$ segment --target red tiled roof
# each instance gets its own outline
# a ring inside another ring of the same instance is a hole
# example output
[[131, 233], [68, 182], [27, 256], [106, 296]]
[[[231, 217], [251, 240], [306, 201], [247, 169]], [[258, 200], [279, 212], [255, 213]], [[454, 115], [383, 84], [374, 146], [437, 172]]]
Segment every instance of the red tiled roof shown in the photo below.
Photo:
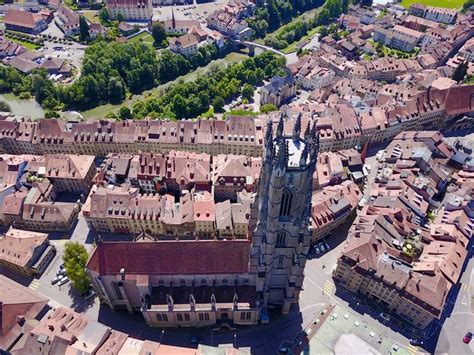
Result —
[[149, 242], [103, 242], [95, 248], [87, 264], [87, 268], [102, 275], [118, 274], [123, 267], [127, 274], [150, 274], [157, 275], [186, 274], [214, 274], [243, 273], [248, 272], [250, 241], [246, 240], [234, 240], [230, 241], [171, 241]]
[[41, 15], [31, 13], [31, 12], [24, 11], [13, 9], [8, 9], [4, 17], [4, 23], [32, 29], [36, 26], [37, 22], [41, 21], [42, 19]]

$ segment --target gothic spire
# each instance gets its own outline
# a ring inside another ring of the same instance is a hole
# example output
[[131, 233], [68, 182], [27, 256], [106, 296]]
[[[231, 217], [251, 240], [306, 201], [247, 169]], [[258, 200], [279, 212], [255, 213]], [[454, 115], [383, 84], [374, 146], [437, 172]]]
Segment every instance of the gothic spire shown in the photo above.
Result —
[[307, 143], [310, 134], [311, 128], [310, 123], [311, 123], [309, 120], [304, 133], [304, 138]]
[[310, 155], [311, 161], [316, 162], [318, 154], [319, 154], [320, 142], [320, 138], [319, 133], [320, 132], [316, 131], [314, 139], [314, 141], [311, 148], [312, 148]]
[[277, 128], [276, 137], [277, 138], [281, 138], [283, 135], [284, 128], [284, 124], [283, 113], [281, 113]]
[[265, 138], [265, 148], [268, 150], [273, 148], [273, 132], [272, 121], [270, 120], [267, 121], [267, 126]]
[[296, 139], [300, 138], [301, 132], [301, 119], [302, 115], [300, 112], [297, 116], [295, 124], [293, 130], [293, 138]]
[[175, 23], [174, 6], [172, 6], [172, 20], [171, 18], [172, 25], [172, 29], [175, 29], [176, 26]]
[[300, 166], [302, 166], [306, 165], [308, 156], [309, 154], [310, 145], [306, 142], [301, 155], [300, 162]]
[[286, 168], [288, 160], [288, 149], [287, 140], [285, 139], [281, 139], [279, 143], [279, 147], [277, 163], [277, 167], [283, 170], [284, 169]]

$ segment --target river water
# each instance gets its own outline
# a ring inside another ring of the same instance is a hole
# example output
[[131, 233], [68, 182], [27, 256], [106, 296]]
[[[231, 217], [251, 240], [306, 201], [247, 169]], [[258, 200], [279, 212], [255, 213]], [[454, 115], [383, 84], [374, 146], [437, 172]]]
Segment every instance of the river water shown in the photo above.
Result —
[[30, 118], [35, 119], [44, 117], [44, 111], [40, 105], [33, 99], [23, 100], [20, 99], [16, 96], [12, 94], [0, 94], [0, 100], [8, 103], [10, 107], [13, 114], [32, 117]]

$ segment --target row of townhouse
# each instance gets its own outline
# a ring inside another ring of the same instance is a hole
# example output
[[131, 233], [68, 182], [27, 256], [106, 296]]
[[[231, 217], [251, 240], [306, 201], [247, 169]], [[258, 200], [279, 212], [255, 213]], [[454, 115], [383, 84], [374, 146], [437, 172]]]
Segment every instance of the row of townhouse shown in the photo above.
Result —
[[[175, 150], [189, 151], [213, 155], [226, 154], [244, 155], [258, 157], [262, 155], [265, 124], [269, 119], [278, 120], [278, 113], [256, 117], [246, 116], [231, 116], [224, 120], [168, 121], [152, 120], [114, 122], [105, 120], [71, 123], [64, 121], [48, 119], [40, 119], [34, 122], [28, 121], [18, 121], [7, 116], [0, 120], [0, 151], [15, 154], [34, 154], [38, 155], [60, 153], [105, 156], [109, 153], [168, 152]], [[364, 118], [373, 122], [365, 125], [369, 131], [368, 136], [361, 129], [361, 116], [347, 102], [331, 106], [322, 106], [322, 110], [317, 112], [302, 111], [304, 126], [309, 122], [315, 122], [321, 141], [321, 151], [335, 151], [352, 148], [367, 141], [369, 135], [373, 143], [385, 141], [404, 130], [411, 129], [441, 128], [453, 118], [473, 112], [473, 101], [474, 85], [464, 85], [439, 90], [431, 88], [410, 101], [397, 103], [394, 108], [383, 108], [383, 113], [377, 113], [375, 122], [370, 116]], [[285, 111], [298, 112], [298, 106]], [[288, 126], [294, 125], [294, 119], [288, 119]]]
[[92, 185], [93, 178], [96, 172], [93, 156], [63, 155], [53, 155], [42, 156], [24, 155], [16, 156], [0, 155], [0, 168], [3, 172], [3, 182], [0, 195], [0, 223], [4, 226], [14, 225], [19, 228], [38, 231], [49, 231], [70, 230], [76, 221], [80, 208], [79, 202], [70, 202], [70, 198], [63, 199], [60, 195], [77, 196], [78, 200], [81, 194], [87, 195]]
[[120, 186], [108, 187], [96, 186], [92, 191], [83, 208], [83, 213], [89, 226], [97, 232], [110, 233], [120, 233], [136, 235], [144, 232], [151, 237], [162, 240], [227, 239], [239, 239], [246, 238], [247, 234], [250, 205], [253, 199], [253, 194], [239, 193], [239, 198], [237, 202], [226, 200], [218, 202], [210, 192], [195, 190], [188, 192], [184, 190], [178, 198], [170, 194], [161, 195], [155, 194], [141, 194], [137, 188], [130, 187], [127, 183]]

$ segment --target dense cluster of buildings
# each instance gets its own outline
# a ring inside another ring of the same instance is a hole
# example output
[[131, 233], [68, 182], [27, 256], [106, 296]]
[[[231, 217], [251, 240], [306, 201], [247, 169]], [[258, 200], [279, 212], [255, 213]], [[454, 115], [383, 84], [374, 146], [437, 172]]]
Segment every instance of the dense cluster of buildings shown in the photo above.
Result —
[[55, 247], [49, 243], [47, 234], [22, 230], [10, 227], [6, 233], [0, 236], [0, 265], [24, 276], [28, 277], [41, 275], [53, 258], [56, 253]]
[[200, 47], [210, 44], [214, 44], [219, 51], [223, 50], [226, 45], [226, 41], [224, 37], [221, 33], [214, 30], [206, 29], [201, 28], [200, 23], [194, 20], [176, 20], [174, 16], [174, 12], [173, 10], [171, 20], [167, 20], [163, 24], [166, 32], [170, 34], [182, 34], [178, 37], [174, 37], [169, 40], [170, 50], [176, 53], [178, 53], [186, 57], [192, 56], [196, 54]]
[[370, 199], [360, 212], [351, 228], [333, 276], [338, 284], [363, 297], [368, 297], [398, 318], [418, 328], [425, 328], [432, 322], [443, 317], [444, 307], [450, 298], [452, 288], [459, 280], [469, 249], [474, 226], [473, 195], [472, 191], [474, 166], [472, 158], [446, 143], [440, 133], [432, 131], [419, 132], [408, 131], [398, 135], [387, 148], [378, 154], [379, 164], [374, 182], [369, 187]]
[[[270, 120], [265, 135], [265, 151], [255, 196], [247, 211], [243, 201], [237, 206], [228, 200], [212, 214], [211, 205], [205, 203], [206, 193], [199, 194], [196, 203], [203, 202], [197, 211], [186, 194], [176, 199], [166, 195], [158, 199], [143, 198], [146, 204], [129, 203], [126, 197], [118, 196], [111, 198], [109, 207], [102, 213], [116, 217], [125, 216], [126, 223], [144, 219], [150, 225], [158, 222], [170, 225], [175, 220], [186, 223], [199, 219], [191, 228], [209, 226], [202, 234], [202, 238], [181, 231], [167, 240], [157, 241], [145, 231], [133, 241], [111, 241], [99, 238], [87, 265], [87, 269], [95, 289], [101, 300], [112, 308], [141, 312], [147, 324], [160, 327], [181, 326], [204, 326], [226, 321], [244, 325], [268, 321], [268, 307], [280, 307], [284, 313], [288, 313], [291, 305], [297, 303], [304, 276], [303, 271], [311, 238], [311, 209], [312, 183], [318, 156], [319, 143], [315, 126], [302, 133], [301, 119], [297, 120], [290, 135], [284, 132], [284, 122], [281, 116], [274, 135]], [[232, 235], [237, 231], [235, 218], [242, 223], [242, 235]], [[91, 215], [104, 204], [91, 202]], [[216, 238], [216, 228], [220, 223], [223, 234]]]
[[0, 305], [0, 348], [12, 354], [24, 354], [29, 353], [51, 355], [61, 355], [73, 353], [96, 354], [129, 354], [152, 355], [169, 354], [192, 355], [199, 355], [213, 353], [220, 350], [219, 354], [248, 354], [244, 350], [232, 349], [218, 349], [200, 344], [197, 349], [167, 345], [149, 340], [141, 340], [130, 336], [126, 333], [115, 330], [98, 322], [90, 320], [85, 316], [63, 307], [48, 304], [49, 300], [39, 295], [30, 289], [0, 275], [0, 297], [2, 301]]
[[[101, 233], [117, 233], [137, 235], [145, 232], [148, 236], [158, 240], [185, 239], [243, 239], [247, 238], [251, 204], [254, 200], [256, 188], [261, 171], [262, 159], [238, 155], [211, 155], [172, 151], [167, 155], [163, 154], [143, 153], [137, 156], [126, 154], [112, 154], [108, 155], [95, 179], [95, 184], [83, 208], [83, 213], [91, 229]], [[337, 153], [321, 153], [312, 179], [313, 199], [318, 202], [318, 208], [313, 208], [311, 230], [313, 240], [325, 236], [348, 218], [355, 209], [360, 198], [360, 192], [357, 184], [345, 180], [356, 180], [352, 173], [361, 171], [360, 155], [356, 150]]]
[[[87, 195], [96, 172], [93, 156], [64, 155], [56, 154], [48, 154], [44, 156], [21, 155], [17, 156], [5, 155], [0, 156], [0, 169], [3, 175], [0, 196], [0, 221], [3, 225], [37, 231], [46, 231], [69, 230], [74, 225], [81, 206], [77, 201], [71, 201], [70, 196], [76, 196], [79, 201], [81, 193]], [[71, 195], [64, 200], [65, 195]]]

